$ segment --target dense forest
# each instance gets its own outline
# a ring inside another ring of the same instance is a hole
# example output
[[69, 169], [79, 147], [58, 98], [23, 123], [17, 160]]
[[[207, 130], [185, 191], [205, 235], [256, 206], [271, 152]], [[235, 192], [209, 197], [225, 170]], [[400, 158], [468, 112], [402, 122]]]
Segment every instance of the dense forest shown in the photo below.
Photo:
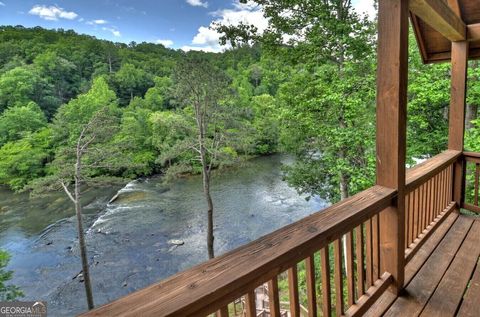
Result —
[[[309, 57], [311, 46], [277, 46], [259, 41], [254, 45], [239, 45], [221, 54], [176, 51], [152, 43], [112, 43], [70, 31], [4, 26], [0, 33], [0, 160], [0, 182], [17, 191], [27, 189], [32, 183], [55, 173], [55, 161], [72, 141], [75, 128], [103, 106], [110, 104], [117, 128], [107, 143], [121, 150], [122, 157], [131, 163], [110, 169], [97, 168], [90, 173], [126, 178], [131, 178], [165, 172], [173, 176], [185, 173], [200, 173], [200, 165], [185, 147], [185, 140], [192, 137], [191, 109], [184, 106], [177, 94], [175, 70], [181, 60], [207, 60], [214, 72], [225, 74], [227, 85], [222, 93], [222, 102], [229, 111], [223, 111], [222, 128], [229, 136], [221, 146], [222, 158], [214, 163], [221, 167], [255, 155], [263, 155], [281, 151], [295, 153], [298, 162], [286, 171], [286, 179], [302, 192], [321, 195], [333, 201], [340, 199], [342, 187], [347, 196], [368, 187], [373, 181], [374, 155], [375, 64], [374, 31], [365, 32], [359, 59], [343, 61], [345, 77], [339, 76], [337, 63], [324, 63]], [[427, 157], [438, 153], [446, 147], [449, 94], [449, 64], [422, 65], [412, 35], [409, 116], [409, 159]], [[473, 84], [469, 92], [468, 133], [474, 140], [478, 134], [476, 120], [478, 89]], [[470, 75], [474, 80], [480, 72], [473, 63]], [[466, 138], [468, 146], [475, 147], [475, 143]], [[324, 56], [325, 60], [336, 58]]]
[[[165, 180], [189, 174], [202, 174], [210, 220], [213, 207], [208, 188], [212, 170], [226, 167], [255, 156], [284, 152], [295, 156], [295, 163], [284, 168], [284, 179], [301, 194], [316, 195], [334, 203], [369, 187], [375, 182], [376, 21], [354, 12], [351, 6], [343, 7], [343, 1], [314, 1], [306, 5], [301, 1], [255, 0], [262, 6], [270, 26], [261, 35], [255, 27], [241, 24], [236, 26], [217, 25], [216, 30], [222, 34], [221, 42], [231, 48], [222, 53], [185, 52], [150, 43], [114, 43], [62, 29], [54, 30], [16, 26], [0, 26], [0, 183], [15, 191], [29, 191], [37, 195], [54, 190], [64, 190], [76, 207], [80, 234], [84, 231], [81, 225], [80, 184], [99, 185], [163, 173]], [[410, 37], [410, 57], [408, 123], [408, 163], [412, 165], [446, 149], [450, 92], [450, 64], [423, 65], [412, 33]], [[477, 62], [471, 62], [469, 74], [466, 147], [470, 150], [480, 151], [480, 121], [477, 117], [480, 100], [480, 69]], [[90, 283], [83, 236], [79, 234], [85, 283]], [[9, 300], [21, 294], [14, 286], [7, 290], [0, 282], [0, 294]], [[213, 225], [210, 221], [208, 243], [209, 258], [213, 258]], [[8, 263], [8, 255], [0, 252], [0, 270]], [[89, 308], [93, 307], [93, 296], [86, 285]], [[0, 281], [9, 279], [12, 273], [1, 271]]]

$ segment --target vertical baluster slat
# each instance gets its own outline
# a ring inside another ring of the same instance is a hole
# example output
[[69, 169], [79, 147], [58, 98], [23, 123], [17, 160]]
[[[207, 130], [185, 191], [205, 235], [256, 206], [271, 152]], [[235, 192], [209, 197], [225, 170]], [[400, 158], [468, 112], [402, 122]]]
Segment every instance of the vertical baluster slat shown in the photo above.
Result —
[[408, 227], [410, 215], [409, 214], [409, 203], [410, 195], [411, 194], [407, 193], [405, 199], [405, 243], [404, 248], [407, 249], [409, 244], [409, 237], [408, 233], [409, 231]]
[[418, 189], [415, 189], [414, 193], [413, 191], [413, 240], [415, 240], [418, 236]]
[[291, 316], [294, 317], [300, 317], [299, 293], [298, 288], [298, 277], [297, 266], [295, 265], [289, 269], [288, 270], [288, 278], [289, 290], [290, 308]]
[[280, 306], [278, 288], [278, 281], [276, 276], [275, 278], [274, 278], [268, 282], [268, 290], [269, 302], [270, 316], [273, 317], [281, 317], [280, 312]]
[[364, 246], [363, 229], [361, 223], [356, 229], [356, 248], [357, 270], [357, 299], [361, 297], [365, 292], [364, 279], [365, 281], [364, 266]]
[[372, 255], [373, 251], [372, 248], [372, 224], [371, 219], [368, 219], [365, 224], [366, 230], [366, 284], [366, 289], [373, 285], [373, 264]]
[[329, 246], [327, 246], [320, 250], [321, 259], [322, 287], [322, 308], [323, 316], [327, 317], [331, 317], [331, 296], [330, 273], [330, 265]]
[[336, 306], [335, 304], [336, 310], [336, 316], [341, 316], [344, 312], [343, 284], [342, 258], [342, 244], [341, 239], [337, 239], [334, 243], [334, 272], [335, 292]]
[[346, 269], [347, 279], [348, 301], [348, 306], [352, 306], [355, 302], [355, 284], [354, 265], [354, 261], [353, 238], [353, 232], [351, 231], [346, 234], [346, 262], [347, 266]]
[[315, 273], [315, 269], [314, 256], [313, 254], [305, 259], [306, 273], [307, 297], [308, 309], [308, 316], [313, 317], [317, 316], [316, 290]]
[[222, 307], [219, 311], [218, 309], [217, 316], [220, 317], [229, 317], [228, 306], [226, 306]]
[[379, 217], [380, 216], [376, 215], [372, 217], [372, 238], [373, 260], [373, 278], [372, 283], [373, 283], [380, 278], [380, 243], [379, 238], [380, 240], [379, 221]]
[[415, 238], [414, 235], [414, 191], [412, 191], [411, 193], [410, 191], [408, 205], [410, 216], [409, 223], [408, 228], [409, 226], [409, 245], [413, 242]]
[[256, 317], [256, 298], [255, 291], [254, 291], [247, 293], [245, 297], [245, 301], [246, 307], [245, 308], [247, 317]]
[[478, 206], [479, 185], [480, 168], [480, 164], [476, 162], [475, 167], [475, 175], [474, 194], [474, 205], [477, 206]]

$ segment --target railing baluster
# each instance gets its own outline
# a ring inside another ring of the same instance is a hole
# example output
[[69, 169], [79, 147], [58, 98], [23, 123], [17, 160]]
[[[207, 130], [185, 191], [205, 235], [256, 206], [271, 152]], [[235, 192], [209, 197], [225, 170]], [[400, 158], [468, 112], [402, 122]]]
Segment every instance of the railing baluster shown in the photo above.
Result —
[[479, 185], [480, 165], [479, 162], [478, 164], [477, 162], [475, 165], [475, 177], [474, 194], [474, 205], [477, 206], [478, 206]]
[[228, 306], [229, 305], [222, 307], [219, 311], [218, 309], [217, 316], [220, 317], [229, 317]]
[[372, 255], [373, 251], [372, 246], [372, 223], [370, 218], [366, 222], [366, 289], [373, 285], [373, 264]]
[[423, 204], [424, 198], [423, 185], [422, 185], [418, 188], [419, 194], [419, 209], [418, 211], [419, 215], [420, 233], [422, 233], [425, 227], [424, 219], [423, 214]]
[[415, 238], [414, 235], [414, 191], [413, 191], [409, 193], [408, 207], [410, 215], [409, 223], [408, 228], [409, 226], [409, 236], [408, 241], [409, 239], [409, 245], [413, 242]]
[[245, 306], [246, 313], [246, 317], [256, 317], [257, 312], [256, 311], [256, 299], [255, 290], [246, 294], [245, 298], [245, 302], [246, 308]]
[[380, 242], [379, 219], [378, 215], [376, 215], [372, 217], [372, 238], [373, 260], [373, 276], [372, 283], [374, 284], [376, 280], [380, 278]]
[[346, 269], [347, 279], [348, 301], [348, 306], [352, 306], [355, 302], [355, 286], [354, 265], [354, 261], [353, 238], [353, 232], [351, 231], [346, 234], [346, 262], [347, 266]]
[[295, 265], [289, 269], [288, 270], [288, 278], [289, 290], [290, 308], [290, 312], [292, 317], [300, 317], [299, 293], [298, 290], [298, 278], [297, 265]]
[[423, 230], [425, 230], [429, 224], [427, 216], [427, 212], [426, 208], [427, 202], [427, 187], [425, 183], [422, 186], [422, 214]]
[[357, 270], [357, 299], [361, 297], [365, 293], [364, 278], [365, 280], [364, 267], [364, 247], [363, 228], [361, 223], [356, 229], [356, 248]]
[[428, 181], [428, 219], [430, 222], [431, 224], [435, 218], [433, 215], [433, 179], [430, 178]]
[[414, 215], [414, 235], [413, 240], [414, 240], [418, 237], [419, 233], [419, 220], [418, 209], [419, 209], [418, 205], [419, 197], [419, 193], [418, 189], [415, 189], [414, 192], [414, 201], [413, 205]]
[[331, 317], [331, 296], [330, 273], [330, 265], [329, 248], [328, 244], [327, 246], [320, 250], [321, 260], [322, 282], [322, 309], [324, 317]]
[[409, 202], [410, 194], [408, 193], [406, 194], [405, 203], [405, 241], [404, 245], [405, 249], [407, 249], [409, 244], [409, 234], [408, 236], [409, 229], [409, 225], [408, 227], [410, 217], [409, 212]]
[[334, 243], [334, 276], [335, 286], [336, 312], [336, 316], [341, 316], [344, 312], [343, 284], [342, 258], [342, 246], [341, 239], [337, 239]]
[[278, 281], [277, 277], [274, 277], [273, 279], [268, 282], [268, 290], [269, 300], [270, 316], [273, 317], [281, 317], [280, 312], [279, 298], [278, 287]]
[[310, 256], [305, 259], [306, 273], [307, 296], [308, 310], [308, 317], [316, 317], [317, 315], [316, 291], [315, 272], [314, 253]]

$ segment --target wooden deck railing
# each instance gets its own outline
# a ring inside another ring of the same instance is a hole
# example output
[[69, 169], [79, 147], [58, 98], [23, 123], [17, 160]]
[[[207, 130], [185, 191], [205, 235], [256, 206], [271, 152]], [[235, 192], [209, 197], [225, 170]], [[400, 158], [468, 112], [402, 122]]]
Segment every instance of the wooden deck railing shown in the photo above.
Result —
[[[289, 298], [291, 316], [299, 316], [300, 294], [306, 294], [306, 301], [312, 315], [318, 303], [326, 316], [331, 316], [333, 310], [337, 316], [344, 315], [357, 316], [371, 305], [376, 297], [380, 296], [392, 280], [390, 275], [379, 270], [378, 214], [392, 203], [397, 191], [379, 186], [375, 186], [365, 191], [324, 210], [285, 227], [224, 255], [218, 257], [104, 306], [84, 314], [88, 316], [204, 316], [217, 311], [220, 316], [229, 316], [228, 305], [243, 296], [246, 303], [247, 316], [256, 316], [255, 289], [263, 284], [268, 282], [269, 300], [269, 312], [271, 316], [280, 316], [280, 296]], [[287, 275], [288, 290], [279, 288], [279, 283]], [[305, 281], [299, 281], [298, 268], [305, 268]], [[346, 251], [342, 239], [346, 235]], [[305, 285], [306, 289], [300, 292], [300, 285]]]
[[[300, 309], [308, 311], [308, 316], [317, 316], [317, 310], [321, 310], [323, 316], [361, 316], [393, 282], [392, 274], [381, 269], [380, 212], [392, 205], [397, 194], [396, 190], [380, 186], [375, 186], [363, 192], [230, 252], [89, 312], [81, 316], [205, 316], [215, 312], [219, 316], [233, 316], [233, 303], [242, 303], [242, 316], [257, 316], [258, 287], [268, 292], [268, 300], [264, 311], [270, 316], [283, 316], [287, 310], [293, 316], [300, 316]], [[406, 183], [406, 228], [405, 259], [409, 260], [436, 227], [456, 206], [452, 202], [453, 170], [452, 165], [461, 158], [462, 153], [458, 151], [446, 151], [407, 171]]]
[[468, 152], [464, 152], [464, 169], [465, 173], [464, 178], [464, 191], [462, 207], [472, 212], [480, 213], [479, 200], [479, 194], [480, 162], [480, 153]]
[[461, 152], [457, 151], [448, 150], [408, 170], [406, 178], [405, 243], [405, 254], [407, 262], [409, 261], [433, 231], [435, 227], [441, 223], [456, 206], [453, 200], [453, 166], [457, 160], [461, 159]]

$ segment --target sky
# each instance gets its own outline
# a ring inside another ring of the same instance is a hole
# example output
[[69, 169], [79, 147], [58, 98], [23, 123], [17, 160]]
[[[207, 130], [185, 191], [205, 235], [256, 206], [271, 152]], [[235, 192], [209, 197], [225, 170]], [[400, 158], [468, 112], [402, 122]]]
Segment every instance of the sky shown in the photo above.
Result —
[[[263, 17], [262, 9], [253, 3], [241, 4], [236, 0], [58, 0], [0, 0], [0, 25], [22, 25], [26, 27], [40, 26], [49, 29], [61, 28], [74, 30], [78, 33], [92, 35], [98, 38], [119, 42], [128, 43], [132, 41], [159, 43], [170, 48], [187, 50], [199, 50], [217, 52], [223, 49], [218, 43], [219, 35], [208, 27], [214, 22], [221, 22], [229, 24], [237, 24], [241, 21], [256, 25], [260, 31], [266, 28], [268, 23]], [[373, 0], [353, 0], [353, 5], [358, 12], [374, 16]]]

